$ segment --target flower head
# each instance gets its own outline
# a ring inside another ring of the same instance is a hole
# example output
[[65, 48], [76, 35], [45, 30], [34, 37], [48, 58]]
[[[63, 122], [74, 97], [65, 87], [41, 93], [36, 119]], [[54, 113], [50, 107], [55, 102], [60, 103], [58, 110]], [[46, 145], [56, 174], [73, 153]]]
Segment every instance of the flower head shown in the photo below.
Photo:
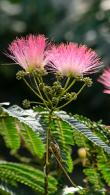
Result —
[[71, 42], [67, 44], [61, 44], [57, 46], [52, 46], [51, 50], [48, 53], [48, 58], [50, 62], [50, 67], [49, 67], [51, 71], [57, 72], [65, 76], [80, 76], [90, 74], [96, 72], [99, 68], [101, 64], [96, 52], [91, 49], [89, 49], [84, 45], [79, 45]]
[[106, 88], [102, 91], [105, 93], [110, 94], [110, 68], [108, 68], [104, 70], [103, 74], [99, 77], [98, 82], [102, 83], [105, 87]]
[[8, 51], [9, 49], [10, 54], [7, 55], [12, 59], [24, 69], [29, 72], [34, 69], [43, 69], [47, 62], [46, 63], [45, 55], [45, 51], [48, 45], [46, 39], [44, 35], [39, 35], [37, 36], [33, 35], [29, 35], [29, 36], [18, 39], [20, 38], [18, 38], [12, 42], [9, 46]]

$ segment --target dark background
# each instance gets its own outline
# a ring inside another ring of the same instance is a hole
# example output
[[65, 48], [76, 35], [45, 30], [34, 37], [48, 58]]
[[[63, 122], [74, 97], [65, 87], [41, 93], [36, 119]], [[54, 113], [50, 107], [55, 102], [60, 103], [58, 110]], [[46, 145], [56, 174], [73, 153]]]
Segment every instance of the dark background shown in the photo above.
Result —
[[[12, 104], [17, 104], [21, 105], [23, 99], [28, 97], [33, 98], [30, 92], [22, 81], [16, 80], [16, 73], [19, 69], [19, 67], [14, 65], [1, 65], [3, 64], [13, 62], [4, 55], [7, 50], [8, 44], [14, 39], [31, 33], [36, 34], [44, 34], [52, 40], [57, 42], [66, 41], [72, 41], [88, 45], [90, 47], [96, 50], [99, 55], [103, 59], [104, 66], [108, 66], [110, 62], [110, 0], [0, 0], [0, 65], [0, 102], [8, 101]], [[69, 112], [82, 114], [96, 121], [102, 119], [104, 124], [110, 124], [110, 95], [102, 94], [103, 86], [96, 81], [100, 73], [97, 73], [93, 78], [94, 83], [92, 87], [85, 89], [76, 102], [70, 103], [72, 104], [68, 106], [64, 109], [69, 111]]]

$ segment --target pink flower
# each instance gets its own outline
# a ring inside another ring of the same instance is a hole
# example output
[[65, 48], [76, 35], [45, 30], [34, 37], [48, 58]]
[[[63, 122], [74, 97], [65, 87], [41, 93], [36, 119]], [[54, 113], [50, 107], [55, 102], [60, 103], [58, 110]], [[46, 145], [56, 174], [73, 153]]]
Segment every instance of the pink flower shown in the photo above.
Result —
[[89, 49], [84, 45], [79, 45], [75, 43], [71, 43], [71, 42], [67, 44], [63, 44], [63, 43], [57, 46], [53, 46], [48, 54], [47, 58], [48, 58], [50, 62], [50, 66], [49, 69], [54, 72], [57, 72], [65, 76], [70, 76], [85, 75], [95, 73], [100, 67], [101, 63], [98, 56], [97, 56], [96, 52], [91, 49]]
[[40, 35], [36, 36], [34, 35], [30, 35], [28, 36], [20, 39], [18, 38], [12, 42], [9, 46], [8, 51], [9, 49], [10, 54], [7, 55], [12, 59], [24, 69], [29, 72], [33, 70], [34, 69], [43, 69], [47, 62], [45, 56], [45, 51], [48, 45], [46, 39], [44, 35]]
[[102, 83], [105, 87], [106, 89], [103, 90], [104, 93], [110, 94], [110, 68], [108, 68], [104, 70], [103, 74], [99, 77], [98, 82]]

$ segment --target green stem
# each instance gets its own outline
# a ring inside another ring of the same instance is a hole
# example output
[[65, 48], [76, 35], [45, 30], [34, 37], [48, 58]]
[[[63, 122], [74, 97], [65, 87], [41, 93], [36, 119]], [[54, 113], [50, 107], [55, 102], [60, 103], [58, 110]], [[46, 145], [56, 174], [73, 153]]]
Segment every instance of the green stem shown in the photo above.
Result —
[[69, 83], [70, 79], [70, 77], [68, 77], [65, 83], [64, 88], [65, 89], [66, 89]]
[[12, 65], [16, 65], [18, 63], [7, 63], [9, 64], [5, 63], [7, 64], [0, 64], [0, 66], [2, 66], [6, 65], [7, 66]]
[[49, 152], [50, 138], [50, 124], [51, 122], [52, 110], [49, 114], [49, 119], [47, 131], [46, 140], [46, 152], [45, 167], [45, 190], [44, 195], [48, 195], [48, 182], [49, 168]]
[[49, 130], [47, 129], [46, 143], [46, 154], [45, 167], [45, 193], [43, 194], [48, 195], [48, 179], [49, 169], [48, 171], [49, 163]]
[[39, 88], [38, 84], [34, 75], [33, 74], [34, 81], [38, 91], [39, 95], [39, 96], [43, 102], [46, 108], [49, 110], [49, 109], [44, 98], [43, 97], [43, 96]]
[[[75, 83], [76, 82], [76, 79], [75, 79], [70, 83], [69, 87], [68, 84], [70, 80], [70, 77], [67, 80], [65, 84], [64, 89], [65, 89], [64, 92], [59, 95], [57, 104], [53, 107], [56, 108], [60, 101], [61, 96], [62, 97]], [[59, 106], [58, 109], [60, 108]], [[61, 107], [62, 108], [62, 106]], [[67, 86], [68, 86], [68, 87]], [[66, 87], [67, 87], [67, 88]]]
[[65, 90], [66, 93], [74, 84], [75, 84], [76, 80], [75, 78]]
[[23, 78], [23, 79], [25, 83], [33, 93], [41, 99], [42, 99], [39, 95], [30, 85], [26, 80], [26, 79]]
[[74, 98], [74, 97], [71, 99], [63, 105], [58, 107], [57, 109], [59, 109], [57, 110], [61, 109], [66, 106], [75, 99]]
[[[43, 89], [44, 94], [51, 106], [51, 107], [53, 111], [53, 106], [51, 101], [48, 96], [47, 93], [46, 94], [44, 90]], [[39, 81], [40, 83], [40, 80], [43, 85], [43, 81], [42, 76]]]
[[[57, 108], [57, 109], [61, 109], [66, 106], [75, 99], [73, 98], [75, 97], [72, 98], [67, 102], [63, 105]], [[80, 90], [76, 93], [76, 96], [78, 96], [84, 88], [86, 85], [85, 83], [84, 83]]]
[[51, 147], [51, 150], [55, 157], [60, 167], [68, 179], [74, 188], [75, 186], [76, 188], [76, 185], [71, 179], [67, 172], [60, 161], [57, 157], [55, 153], [52, 149]]
[[31, 104], [38, 104], [43, 105], [43, 103], [34, 101], [30, 101]]
[[78, 91], [76, 95], [78, 96], [80, 94], [87, 84], [85, 82], [79, 91]]

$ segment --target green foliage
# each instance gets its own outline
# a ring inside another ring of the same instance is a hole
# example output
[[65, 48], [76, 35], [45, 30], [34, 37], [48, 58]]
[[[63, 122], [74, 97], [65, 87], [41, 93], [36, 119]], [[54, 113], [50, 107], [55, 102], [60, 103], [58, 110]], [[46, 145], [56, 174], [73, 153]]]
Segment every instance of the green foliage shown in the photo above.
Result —
[[[83, 120], [78, 120], [77, 118], [73, 116], [69, 116], [66, 112], [60, 112], [56, 114], [64, 121], [68, 123], [71, 127], [77, 131], [81, 132], [84, 136], [94, 144], [102, 148], [109, 154], [110, 154], [110, 146], [103, 141], [102, 138], [101, 138], [94, 133], [93, 130], [93, 128], [90, 128], [89, 121], [90, 120], [85, 119], [86, 121], [85, 123], [81, 121]], [[103, 138], [105, 138], [105, 134], [104, 133], [104, 137], [101, 132], [100, 133], [101, 137], [103, 136]], [[104, 129], [103, 134], [105, 130], [106, 129]], [[95, 129], [97, 126], [96, 124]], [[86, 126], [85, 124], [86, 123]]]
[[12, 116], [12, 117], [17, 119], [22, 123], [26, 124], [27, 125], [35, 131], [41, 133], [43, 132], [42, 125], [41, 127], [40, 121], [39, 123], [40, 117], [39, 112], [35, 112], [31, 109], [27, 110], [25, 110], [20, 107], [16, 105], [12, 106], [7, 109], [3, 108], [1, 109], [10, 116]]
[[[53, 150], [55, 149], [58, 157], [59, 158], [58, 154], [60, 154], [61, 155], [60, 160], [64, 163], [65, 167], [68, 171], [68, 172], [72, 172], [73, 167], [73, 163], [71, 157], [71, 147], [73, 144], [73, 140], [72, 129], [64, 122], [58, 117], [54, 114], [53, 116], [53, 120], [52, 120], [50, 125], [51, 129], [51, 139]], [[48, 117], [47, 113], [41, 112], [43, 113], [39, 113], [42, 115], [42, 119], [41, 122], [43, 126], [45, 129], [46, 130], [48, 123]]]
[[69, 129], [65, 122], [64, 124], [61, 119], [60, 121], [60, 118], [56, 117], [55, 117], [51, 124], [51, 133], [54, 139], [53, 141], [58, 144], [59, 148], [60, 153], [61, 151], [62, 160], [66, 165], [68, 171], [72, 173], [73, 165], [71, 157], [71, 147], [69, 146], [73, 145], [72, 132], [70, 128]]
[[79, 147], [88, 147], [89, 144], [87, 139], [81, 132], [77, 131], [74, 129], [73, 130], [73, 138], [74, 144], [75, 144]]
[[[83, 171], [86, 182], [88, 184], [85, 192], [83, 193], [88, 194], [90, 191], [96, 193], [103, 194], [103, 189], [105, 188], [105, 184], [110, 185], [110, 166], [109, 159], [108, 155], [110, 151], [109, 141], [108, 138], [110, 137], [108, 129], [100, 122], [93, 122], [85, 117], [77, 115], [71, 116], [64, 112], [53, 112], [52, 119], [50, 125], [50, 159], [56, 159], [56, 163], [60, 166], [60, 164], [65, 167], [66, 172], [72, 172], [73, 164], [75, 170], [75, 162], [81, 163], [83, 167]], [[45, 152], [46, 133], [49, 121], [49, 113], [44, 109], [39, 107], [34, 109], [34, 111], [30, 110], [24, 110], [17, 106], [14, 106], [8, 109], [2, 109], [0, 120], [0, 133], [4, 140], [6, 144], [6, 146], [12, 150], [17, 155], [19, 150], [22, 146], [28, 149], [28, 151], [32, 153], [33, 157], [36, 157], [42, 160], [41, 164], [43, 165], [43, 160]], [[45, 174], [41, 171], [31, 166], [27, 166], [26, 164], [18, 163], [4, 162], [0, 161], [0, 170], [1, 180], [5, 181], [10, 182], [10, 179], [17, 184], [21, 183], [27, 186], [40, 193], [42, 193], [44, 189], [44, 182]], [[83, 148], [86, 150], [85, 157], [78, 157], [78, 159], [73, 156], [74, 160], [72, 160], [71, 155], [72, 147], [77, 146], [78, 149]], [[49, 192], [54, 194], [54, 190], [55, 192], [57, 183], [55, 179], [49, 176]], [[50, 170], [53, 169], [50, 165]], [[62, 175], [62, 173], [59, 174]]]
[[[28, 123], [30, 124], [28, 120], [30, 119], [28, 117], [26, 121], [26, 117], [22, 120], [18, 114], [18, 119], [16, 115], [13, 116], [15, 117], [10, 116], [6, 114], [2, 114], [0, 120], [0, 133], [3, 137], [7, 147], [14, 151], [15, 152], [20, 148], [21, 144], [21, 138], [24, 140], [25, 144], [25, 145], [34, 156], [36, 155], [40, 158], [44, 158], [43, 157], [45, 150], [45, 146], [43, 143], [39, 134], [39, 126], [37, 126], [37, 119], [35, 123], [35, 124], [32, 124], [32, 127], [26, 124]], [[32, 130], [33, 126], [34, 125], [35, 127], [34, 131]], [[10, 112], [7, 110], [8, 113], [12, 112], [10, 110]], [[22, 122], [23, 120], [23, 124]], [[5, 110], [6, 112], [6, 109]]]
[[77, 120], [85, 125], [94, 132], [94, 134], [100, 137], [104, 142], [109, 144], [110, 143], [109, 138], [110, 140], [110, 133], [107, 127], [103, 124], [102, 125], [102, 121], [100, 121], [96, 122], [92, 121], [86, 117], [85, 117], [81, 115], [74, 115], [74, 118], [77, 119]]
[[35, 133], [30, 127], [24, 124], [21, 125], [20, 123], [20, 129], [22, 137], [25, 143], [25, 144], [31, 153], [35, 156], [37, 155], [39, 158], [43, 158], [43, 157], [45, 150], [45, 146], [42, 141], [40, 137], [39, 138], [39, 133]]
[[11, 117], [6, 117], [8, 116], [1, 118], [0, 116], [0, 133], [3, 137], [7, 146], [8, 147], [14, 151], [18, 150], [20, 147], [20, 139], [17, 126], [16, 121]]
[[14, 193], [11, 189], [9, 185], [5, 184], [1, 183], [3, 184], [0, 184], [0, 194], [3, 195], [14, 195]]
[[[42, 171], [38, 170], [35, 168], [33, 168], [30, 166], [25, 165], [16, 163], [4, 162], [1, 161], [0, 164], [0, 179], [5, 180], [13, 180], [13, 181], [21, 183], [30, 187], [36, 191], [40, 193], [42, 193], [44, 190], [44, 173]], [[56, 191], [56, 187], [57, 183], [55, 179], [53, 177], [49, 176], [49, 191], [50, 193]]]
[[110, 186], [110, 160], [109, 156], [108, 156], [102, 151], [101, 150], [99, 154], [98, 152], [97, 158], [98, 162], [97, 161], [98, 170], [101, 172], [102, 176], [107, 184]]
[[94, 167], [90, 167], [92, 168], [86, 168], [84, 171], [84, 172], [87, 177], [87, 181], [91, 183], [93, 185], [94, 189], [99, 190], [102, 188], [101, 182], [100, 175], [97, 171], [98, 170]]

